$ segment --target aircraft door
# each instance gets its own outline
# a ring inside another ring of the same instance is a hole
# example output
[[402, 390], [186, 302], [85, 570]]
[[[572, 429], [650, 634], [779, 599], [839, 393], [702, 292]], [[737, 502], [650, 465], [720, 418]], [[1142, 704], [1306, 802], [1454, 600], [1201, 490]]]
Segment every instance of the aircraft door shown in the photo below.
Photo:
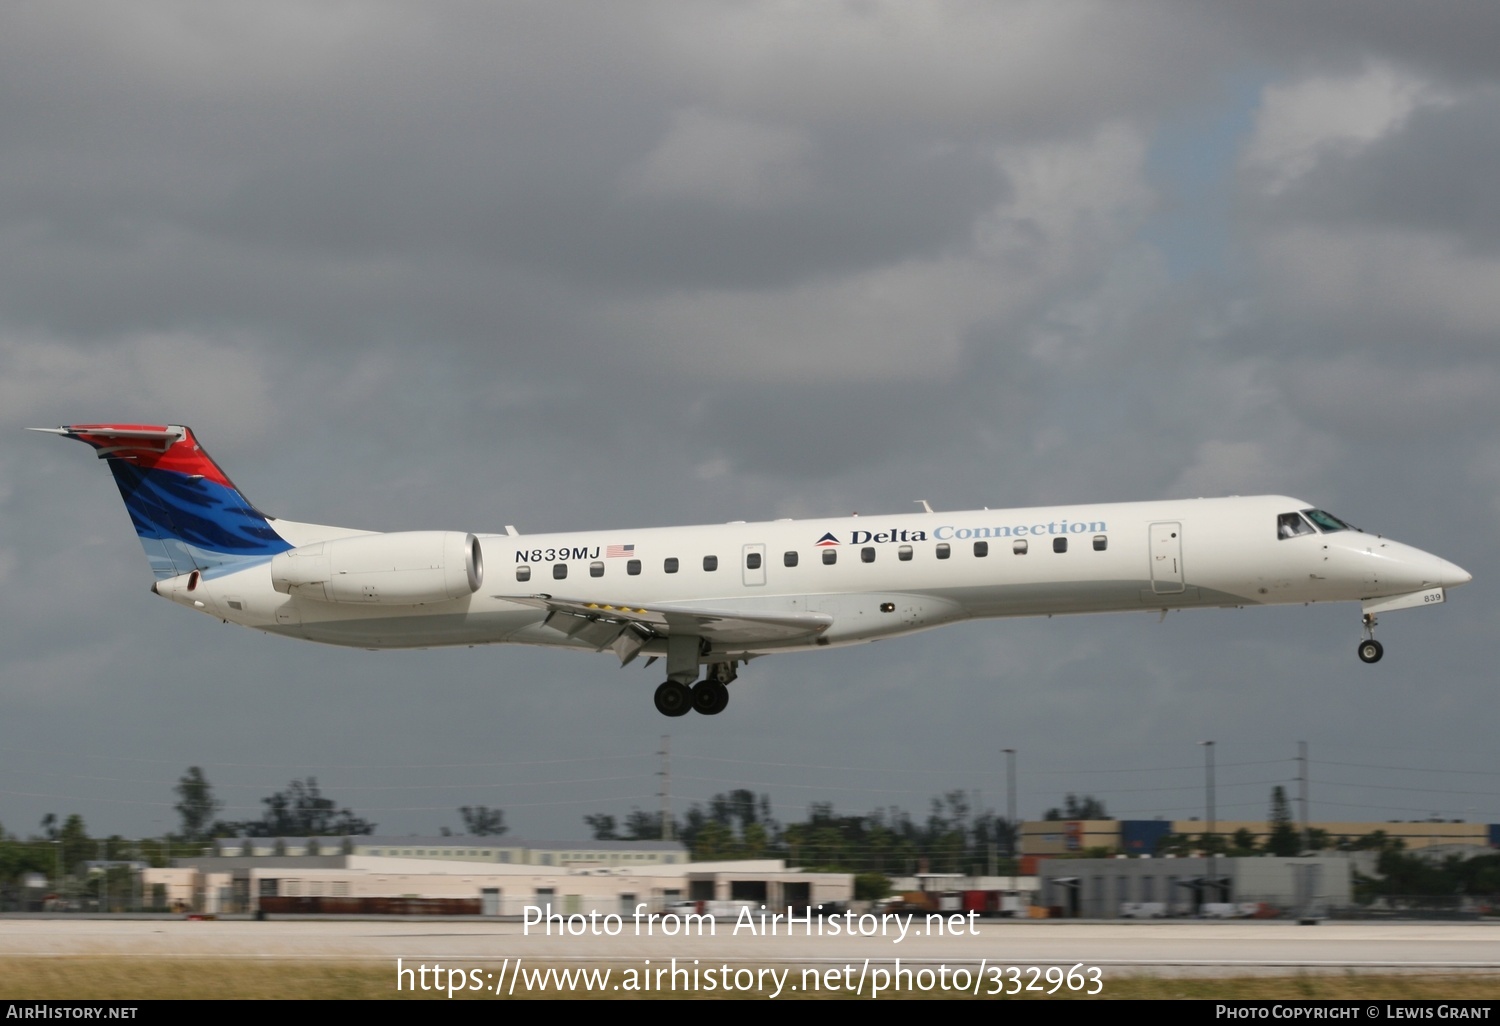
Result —
[[766, 571], [765, 567], [766, 553], [766, 545], [761, 543], [743, 545], [741, 562], [744, 585], [752, 587], [764, 586], [766, 582]]
[[1185, 591], [1181, 540], [1182, 526], [1180, 522], [1163, 522], [1150, 524], [1150, 550], [1152, 591], [1157, 594], [1175, 594]]

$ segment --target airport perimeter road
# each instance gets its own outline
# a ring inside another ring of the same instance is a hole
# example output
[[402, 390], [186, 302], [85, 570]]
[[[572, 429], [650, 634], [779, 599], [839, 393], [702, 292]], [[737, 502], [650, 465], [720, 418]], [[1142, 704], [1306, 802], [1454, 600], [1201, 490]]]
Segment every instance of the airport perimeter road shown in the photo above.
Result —
[[1323, 923], [1312, 927], [1276, 922], [1175, 922], [1130, 924], [1079, 922], [945, 922], [941, 936], [916, 917], [903, 937], [896, 923], [865, 924], [885, 931], [836, 935], [810, 936], [800, 923], [791, 937], [782, 923], [774, 936], [725, 919], [715, 923], [713, 935], [663, 935], [661, 924], [636, 923], [628, 916], [613, 923], [573, 924], [576, 936], [510, 922], [463, 920], [325, 920], [215, 921], [64, 919], [0, 919], [0, 957], [106, 955], [155, 959], [255, 958], [296, 960], [436, 962], [479, 965], [517, 956], [540, 962], [628, 962], [696, 959], [737, 964], [825, 966], [857, 961], [1001, 965], [1012, 966], [1098, 966], [1110, 974], [1221, 976], [1329, 970], [1435, 973], [1457, 971], [1500, 972], [1500, 923]]

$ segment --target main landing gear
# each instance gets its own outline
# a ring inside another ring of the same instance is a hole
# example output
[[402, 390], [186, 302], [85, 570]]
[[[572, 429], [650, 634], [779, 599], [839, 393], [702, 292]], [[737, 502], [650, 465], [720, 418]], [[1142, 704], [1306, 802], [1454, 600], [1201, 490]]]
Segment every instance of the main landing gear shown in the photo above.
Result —
[[671, 717], [678, 717], [694, 710], [703, 715], [716, 715], [724, 710], [729, 700], [727, 684], [737, 678], [736, 663], [721, 662], [710, 665], [708, 675], [702, 680], [690, 686], [678, 680], [669, 679], [657, 687], [654, 697], [655, 706], [661, 714]]
[[729, 695], [727, 686], [714, 679], [704, 679], [690, 687], [677, 681], [666, 681], [657, 687], [654, 698], [657, 710], [665, 716], [678, 717], [694, 710], [704, 715], [717, 715], [727, 706]]
[[661, 684], [656, 690], [653, 700], [658, 711], [665, 716], [676, 717], [684, 715], [692, 709], [692, 696], [690, 687], [676, 681], [668, 680]]
[[1376, 663], [1383, 657], [1383, 645], [1372, 636], [1378, 620], [1371, 614], [1367, 613], [1363, 615], [1362, 624], [1365, 637], [1360, 643], [1357, 650], [1360, 660], [1368, 664]]

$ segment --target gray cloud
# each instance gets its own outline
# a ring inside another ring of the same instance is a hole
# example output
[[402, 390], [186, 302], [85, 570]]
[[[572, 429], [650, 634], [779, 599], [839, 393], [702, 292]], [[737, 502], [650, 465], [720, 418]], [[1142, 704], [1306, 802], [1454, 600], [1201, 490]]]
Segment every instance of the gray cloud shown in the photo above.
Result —
[[1495, 195], [1489, 171], [1500, 162], [1500, 91], [1488, 88], [1450, 104], [1435, 105], [1414, 111], [1403, 127], [1376, 140], [1356, 154], [1333, 154], [1304, 178], [1276, 205], [1275, 216], [1290, 221], [1366, 227], [1380, 226], [1404, 233], [1433, 233], [1449, 239], [1474, 255], [1493, 256], [1496, 237], [1500, 230], [1500, 202]]
[[[740, 784], [771, 792], [786, 818], [818, 799], [855, 812], [965, 787], [998, 804], [1002, 746], [1023, 748], [1023, 814], [1137, 771], [1161, 790], [1110, 799], [1121, 813], [1196, 814], [1200, 739], [1214, 737], [1248, 764], [1356, 744], [1368, 761], [1459, 771], [1489, 767], [1489, 659], [1500, 493], [1493, 360], [1496, 225], [1489, 192], [1496, 70], [1490, 6], [1326, 2], [1289, 5], [1115, 4], [475, 4], [22, 6], [0, 15], [0, 625], [0, 823], [24, 833], [47, 811], [80, 811], [99, 832], [160, 832], [173, 827], [170, 784], [196, 763], [248, 813], [292, 776], [317, 775], [328, 793], [397, 833], [456, 826], [458, 804], [500, 804], [520, 834], [580, 836], [584, 813], [654, 806], [659, 735], [671, 729], [678, 805]], [[1456, 560], [1477, 575], [1444, 609], [1389, 617], [1385, 663], [1357, 664], [1353, 607], [974, 623], [867, 647], [755, 662], [725, 716], [665, 725], [648, 701], [656, 672], [542, 650], [351, 653], [242, 632], [157, 602], [109, 476], [83, 451], [18, 428], [103, 419], [188, 422], [249, 495], [275, 515], [378, 529], [544, 530], [911, 510], [919, 497], [942, 509], [1281, 491]], [[1392, 770], [1328, 793], [1326, 815], [1383, 819], [1431, 812]], [[1168, 129], [1175, 162], [1214, 177], [1200, 201], [1217, 227], [1183, 248], [1164, 224], [1195, 209], [1155, 163]], [[1277, 767], [1225, 774], [1226, 795], [1247, 817], [1261, 814]], [[1481, 799], [1439, 797], [1445, 815], [1500, 819]]]
[[1500, 14], [1484, 0], [1448, 0], [1417, 6], [1393, 0], [1350, 3], [1339, 0], [1272, 0], [1251, 5], [1223, 2], [1212, 5], [1242, 44], [1279, 63], [1297, 63], [1303, 67], [1348, 68], [1377, 55], [1412, 67], [1424, 75], [1464, 84], [1493, 81], [1497, 72], [1495, 52], [1486, 42], [1500, 27]]

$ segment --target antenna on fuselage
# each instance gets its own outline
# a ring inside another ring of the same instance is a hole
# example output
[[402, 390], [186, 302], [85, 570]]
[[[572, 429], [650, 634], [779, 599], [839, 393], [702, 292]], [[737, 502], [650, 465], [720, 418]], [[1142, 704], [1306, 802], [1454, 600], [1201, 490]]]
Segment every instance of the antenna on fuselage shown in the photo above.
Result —
[[912, 500], [921, 505], [926, 513], [934, 513], [927, 499]]

